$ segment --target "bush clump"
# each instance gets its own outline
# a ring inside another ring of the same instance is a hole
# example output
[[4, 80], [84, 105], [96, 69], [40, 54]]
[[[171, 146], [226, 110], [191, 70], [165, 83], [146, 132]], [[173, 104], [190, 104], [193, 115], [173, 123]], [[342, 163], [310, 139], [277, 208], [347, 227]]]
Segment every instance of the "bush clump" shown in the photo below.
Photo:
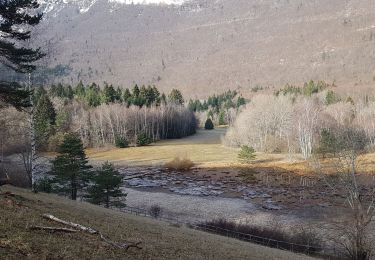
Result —
[[53, 192], [53, 182], [50, 178], [44, 177], [37, 181], [35, 185], [36, 191], [41, 192], [49, 193]]
[[174, 159], [170, 161], [165, 164], [165, 167], [172, 170], [186, 171], [191, 169], [194, 165], [194, 164], [190, 159], [186, 158], [175, 157]]
[[212, 120], [209, 118], [208, 118], [205, 123], [205, 130], [210, 130], [214, 129], [214, 126]]
[[248, 163], [249, 163], [255, 159], [256, 158], [255, 149], [253, 147], [245, 145], [241, 146], [241, 149], [238, 155], [238, 159], [239, 158], [241, 162]]
[[148, 211], [149, 215], [153, 217], [154, 218], [159, 218], [162, 212], [162, 210], [160, 206], [155, 204], [156, 205], [152, 205], [149, 209]]
[[142, 134], [138, 135], [137, 140], [137, 146], [145, 146], [151, 143], [152, 143], [152, 141], [150, 137], [146, 134], [144, 133], [140, 133]]
[[115, 146], [118, 148], [127, 148], [129, 144], [125, 137], [121, 136], [117, 136], [119, 137], [116, 137], [115, 142]]
[[240, 239], [254, 243], [260, 244], [271, 247], [298, 252], [310, 254], [318, 253], [321, 249], [322, 245], [322, 241], [313, 230], [298, 226], [290, 233], [275, 227], [260, 226], [245, 224], [241, 224], [223, 219], [218, 219], [198, 224], [198, 227], [202, 228], [202, 230], [209, 230], [209, 232], [227, 236], [231, 236]]

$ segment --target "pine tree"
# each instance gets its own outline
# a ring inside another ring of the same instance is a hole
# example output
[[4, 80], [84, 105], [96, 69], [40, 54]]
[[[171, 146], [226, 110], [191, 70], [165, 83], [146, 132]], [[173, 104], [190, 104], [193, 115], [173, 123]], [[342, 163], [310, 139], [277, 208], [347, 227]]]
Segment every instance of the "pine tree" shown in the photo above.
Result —
[[[44, 56], [39, 49], [26, 48], [22, 46], [22, 43], [31, 38], [30, 26], [34, 26], [38, 24], [42, 18], [42, 14], [38, 14], [32, 15], [33, 12], [38, 9], [39, 5], [36, 0], [9, 0], [7, 1], [0, 1], [0, 32], [1, 36], [0, 41], [0, 63], [16, 72], [23, 73], [30, 73], [35, 70], [35, 62]], [[30, 91], [23, 88], [20, 84], [13, 82], [0, 81], [0, 100], [6, 104], [10, 104], [19, 109], [30, 105]]]
[[241, 161], [245, 163], [249, 163], [255, 159], [256, 158], [255, 149], [253, 147], [245, 145], [244, 145], [240, 147], [242, 148], [241, 149], [238, 155], [238, 157]]
[[131, 105], [132, 101], [132, 96], [128, 88], [126, 88], [123, 94], [123, 95], [122, 99], [125, 104], [129, 107]]
[[120, 102], [122, 102], [122, 98], [123, 94], [122, 93], [122, 89], [119, 87], [117, 87], [115, 94], [115, 101]]
[[224, 110], [221, 110], [219, 114], [219, 125], [226, 125], [225, 112]]
[[154, 101], [156, 105], [160, 105], [161, 101], [160, 93], [158, 89], [157, 90], [156, 86], [153, 86], [152, 88], [154, 96]]
[[94, 83], [92, 83], [86, 91], [86, 93], [85, 98], [88, 105], [92, 107], [96, 107], [100, 105], [101, 103], [100, 92], [100, 88]]
[[35, 110], [35, 116], [34, 114], [35, 121], [34, 125], [35, 129], [37, 143], [39, 148], [45, 148], [48, 142], [49, 137], [53, 134], [53, 125], [55, 125], [56, 113], [52, 103], [49, 98], [47, 94], [42, 94], [37, 103]]
[[76, 96], [83, 99], [85, 96], [85, 88], [81, 80], [77, 85], [74, 91]]
[[106, 161], [102, 166], [91, 178], [93, 185], [88, 189], [88, 193], [87, 197], [89, 200], [89, 202], [100, 205], [104, 205], [107, 209], [111, 206], [119, 207], [126, 206], [121, 200], [128, 195], [122, 192], [121, 187], [123, 180], [123, 176], [116, 170], [115, 170], [113, 165]]
[[58, 146], [58, 151], [59, 155], [52, 161], [52, 170], [51, 172], [54, 177], [54, 182], [58, 183], [61, 190], [65, 192], [69, 192], [72, 200], [76, 200], [77, 196], [77, 191], [82, 190], [86, 185], [88, 180], [89, 174], [88, 170], [92, 167], [88, 165], [88, 160], [86, 157], [81, 139], [77, 134], [70, 133], [65, 135], [64, 139], [62, 144]]
[[184, 104], [184, 100], [182, 94], [179, 90], [175, 89], [173, 89], [170, 94], [169, 93], [168, 99], [170, 103], [175, 104], [181, 105]]
[[69, 85], [65, 87], [64, 90], [64, 97], [69, 98], [67, 99], [72, 100], [74, 96], [74, 92], [71, 85]]
[[335, 154], [336, 151], [338, 146], [338, 142], [333, 132], [328, 129], [325, 128], [324, 130], [323, 128], [320, 134], [321, 138], [319, 144], [319, 146], [316, 151], [317, 153], [322, 155], [324, 159], [326, 156], [326, 155], [330, 153]]
[[105, 84], [102, 95], [102, 103], [109, 104], [114, 102], [116, 98], [116, 92], [112, 85], [108, 85], [106, 82]]
[[208, 118], [205, 123], [205, 128], [206, 130], [210, 130], [214, 129], [214, 126], [212, 120], [209, 118]]

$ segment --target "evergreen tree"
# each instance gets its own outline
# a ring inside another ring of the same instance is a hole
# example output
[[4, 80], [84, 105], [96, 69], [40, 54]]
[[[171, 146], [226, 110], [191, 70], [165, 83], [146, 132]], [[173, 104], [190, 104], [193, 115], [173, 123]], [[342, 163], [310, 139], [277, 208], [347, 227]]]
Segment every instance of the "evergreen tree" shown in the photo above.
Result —
[[145, 98], [145, 103], [147, 107], [150, 107], [155, 101], [155, 96], [154, 89], [150, 86], [149, 85], [146, 89]]
[[54, 176], [54, 182], [58, 183], [61, 190], [65, 192], [69, 192], [72, 200], [76, 200], [77, 196], [77, 191], [81, 190], [86, 187], [86, 184], [88, 180], [88, 170], [92, 167], [88, 165], [88, 160], [86, 157], [81, 139], [77, 134], [70, 133], [65, 135], [64, 139], [62, 144], [58, 146], [58, 151], [59, 155], [52, 161], [52, 170], [51, 172]]
[[94, 107], [99, 106], [101, 103], [100, 92], [100, 88], [94, 83], [92, 83], [86, 91], [86, 93], [85, 97], [86, 101], [89, 106]]
[[112, 85], [108, 85], [106, 82], [102, 93], [102, 103], [109, 104], [109, 103], [113, 103], [116, 99], [116, 94], [117, 94], [115, 90]]
[[132, 104], [136, 106], [142, 106], [143, 102], [141, 97], [140, 96], [140, 90], [137, 84], [133, 87], [132, 94]]
[[115, 94], [115, 101], [120, 102], [122, 102], [122, 98], [123, 94], [122, 93], [122, 89], [119, 87], [117, 87]]
[[36, 139], [39, 146], [43, 148], [48, 142], [49, 137], [53, 134], [53, 126], [55, 125], [56, 115], [54, 107], [47, 94], [43, 94], [39, 99], [37, 104], [35, 108], [35, 123], [34, 128], [35, 126]]
[[107, 209], [111, 206], [119, 207], [126, 205], [120, 200], [128, 195], [122, 192], [121, 187], [123, 180], [123, 176], [116, 170], [115, 170], [113, 165], [108, 162], [105, 162], [100, 169], [93, 175], [91, 179], [93, 184], [88, 190], [88, 196], [89, 202], [100, 205], [104, 205]]
[[214, 129], [214, 126], [212, 120], [209, 118], [208, 118], [205, 123], [205, 128], [206, 130], [210, 130]]
[[72, 100], [74, 96], [74, 92], [71, 85], [69, 85], [65, 87], [64, 90], [64, 97], [69, 98], [67, 99]]
[[128, 88], [126, 88], [123, 94], [122, 100], [124, 100], [122, 101], [128, 105], [126, 106], [130, 106], [132, 102], [132, 96]]
[[[44, 56], [39, 49], [26, 48], [22, 46], [22, 43], [30, 39], [31, 35], [29, 28], [38, 24], [42, 18], [42, 14], [33, 14], [39, 7], [37, 0], [9, 0], [5, 1], [0, 1], [0, 63], [14, 71], [20, 73], [31, 73], [36, 67], [32, 64]], [[30, 105], [29, 102], [30, 92], [24, 89], [20, 84], [13, 82], [0, 81], [0, 101], [13, 106], [19, 109]]]
[[140, 87], [139, 97], [138, 95], [137, 105], [141, 107], [146, 104], [147, 95], [147, 91], [145, 86], [143, 84], [141, 88]]
[[154, 101], [156, 105], [160, 105], [161, 101], [160, 93], [158, 89], [157, 90], [156, 86], [153, 86], [152, 88], [154, 97]]
[[338, 142], [334, 134], [328, 129], [322, 129], [321, 134], [320, 133], [321, 138], [319, 143], [319, 147], [318, 147], [316, 152], [319, 154], [321, 154], [325, 159], [326, 154], [330, 154], [329, 153], [335, 154], [336, 151], [338, 146], [339, 146]]
[[169, 102], [175, 104], [182, 105], [184, 104], [184, 100], [182, 94], [179, 90], [175, 89], [173, 89], [170, 93], [168, 97]]
[[242, 148], [241, 149], [238, 155], [238, 157], [241, 161], [245, 163], [249, 163], [255, 159], [256, 158], [255, 149], [253, 147], [245, 145], [244, 145], [240, 147]]
[[225, 111], [223, 110], [221, 110], [219, 114], [219, 125], [226, 125], [225, 115]]
[[85, 96], [85, 88], [81, 80], [77, 85], [74, 91], [76, 96], [83, 99]]

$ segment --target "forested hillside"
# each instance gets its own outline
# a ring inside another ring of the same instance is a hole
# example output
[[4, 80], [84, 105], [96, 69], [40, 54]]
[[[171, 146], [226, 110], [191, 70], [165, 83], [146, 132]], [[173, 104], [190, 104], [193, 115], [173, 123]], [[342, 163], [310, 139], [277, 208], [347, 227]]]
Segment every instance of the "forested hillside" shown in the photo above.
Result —
[[[138, 82], [157, 85], [161, 90], [168, 92], [173, 88], [179, 88], [185, 95], [199, 98], [229, 89], [241, 88], [243, 93], [258, 85], [265, 87], [269, 86], [277, 88], [288, 84], [299, 84], [311, 80], [335, 81], [338, 86], [359, 88], [373, 84], [374, 74], [374, 29], [375, 19], [372, 0], [359, 1], [325, 0], [304, 1], [296, 0], [267, 1], [231, 0], [203, 0], [187, 1], [182, 5], [126, 5], [113, 1], [101, 0], [93, 1], [56, 1], [49, 8], [42, 25], [38, 32], [38, 40], [48, 54], [44, 65], [48, 64], [49, 71], [52, 75], [48, 80], [64, 81], [65, 83], [76, 84], [81, 80], [85, 83], [106, 81], [128, 86]], [[36, 72], [35, 76], [40, 80], [47, 80]]]

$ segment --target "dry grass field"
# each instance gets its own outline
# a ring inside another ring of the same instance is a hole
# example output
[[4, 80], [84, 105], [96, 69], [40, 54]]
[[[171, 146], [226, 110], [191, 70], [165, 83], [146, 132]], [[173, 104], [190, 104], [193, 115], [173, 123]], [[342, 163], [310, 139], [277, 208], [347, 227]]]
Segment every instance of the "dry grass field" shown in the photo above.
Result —
[[140, 165], [144, 166], [157, 165], [161, 165], [177, 157], [188, 158], [193, 161], [196, 165], [201, 167], [208, 166], [221, 166], [236, 163], [237, 161], [237, 157], [238, 149], [229, 148], [222, 145], [219, 137], [225, 133], [225, 129], [216, 129], [211, 131], [199, 130], [196, 135], [185, 138], [173, 140], [164, 140], [148, 146], [140, 147], [132, 147], [124, 149], [88, 149], [87, 154], [90, 160], [97, 161], [103, 161], [108, 160], [118, 165]]
[[[196, 167], [201, 168], [267, 168], [277, 171], [286, 171], [304, 175], [308, 175], [312, 173], [314, 168], [314, 160], [304, 161], [300, 154], [294, 154], [290, 156], [286, 154], [273, 154], [257, 153], [257, 157], [252, 164], [242, 164], [238, 159], [238, 155], [239, 149], [227, 147], [221, 144], [221, 138], [225, 133], [226, 129], [222, 128], [209, 131], [205, 130], [198, 130], [196, 135], [180, 139], [170, 140], [164, 140], [148, 146], [140, 147], [133, 147], [122, 149], [112, 148], [88, 149], [87, 154], [90, 160], [94, 163], [108, 161], [112, 162], [117, 166], [159, 166], [172, 161], [175, 157], [190, 159]], [[375, 153], [369, 153], [359, 157], [358, 162], [358, 168], [361, 173], [370, 173], [375, 171]]]
[[[308, 257], [277, 250], [223, 237], [168, 224], [147, 218], [138, 217], [106, 209], [83, 202], [75, 202], [53, 195], [31, 193], [30, 191], [10, 186], [2, 186], [0, 196], [0, 259], [308, 259]], [[142, 250], [131, 248], [127, 251], [109, 246], [100, 240], [97, 236], [81, 233], [65, 233], [29, 230], [30, 225], [59, 226], [40, 217], [46, 213], [52, 214], [57, 217], [97, 229], [113, 240], [120, 241], [142, 241]]]

